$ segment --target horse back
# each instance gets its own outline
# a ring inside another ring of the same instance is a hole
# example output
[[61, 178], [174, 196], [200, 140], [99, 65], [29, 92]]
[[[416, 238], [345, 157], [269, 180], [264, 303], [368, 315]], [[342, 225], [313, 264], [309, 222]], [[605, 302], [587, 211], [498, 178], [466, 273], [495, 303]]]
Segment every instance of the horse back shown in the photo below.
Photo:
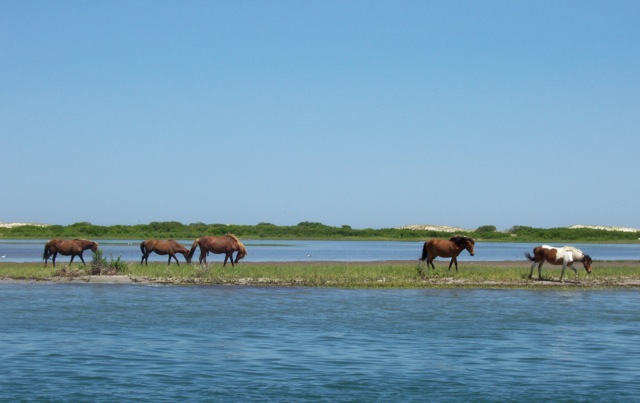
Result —
[[430, 240], [426, 243], [426, 247], [429, 255], [434, 257], [438, 256], [443, 257], [452, 257], [457, 256], [460, 252], [456, 246], [455, 243], [449, 240], [445, 240], [435, 238]]
[[65, 255], [76, 254], [82, 252], [82, 248], [76, 240], [67, 240], [61, 239], [55, 244], [55, 248], [57, 252], [63, 254], [61, 255]]
[[563, 264], [564, 255], [561, 249], [547, 245], [542, 245], [534, 248], [534, 257], [536, 262], [541, 262], [545, 261], [549, 263], [554, 265], [558, 265]]

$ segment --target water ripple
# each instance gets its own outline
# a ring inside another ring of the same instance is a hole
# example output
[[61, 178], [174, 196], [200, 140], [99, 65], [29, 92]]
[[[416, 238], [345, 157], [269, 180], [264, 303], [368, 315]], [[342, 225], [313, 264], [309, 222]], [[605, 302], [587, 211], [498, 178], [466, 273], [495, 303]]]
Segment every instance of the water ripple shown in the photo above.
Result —
[[581, 401], [604, 400], [632, 401], [639, 394], [640, 312], [635, 291], [579, 291], [431, 290], [354, 290], [232, 287], [158, 287], [99, 285], [0, 284], [0, 400], [123, 401], [193, 401], [208, 400], [241, 401], [391, 401], [459, 400], [492, 401]]

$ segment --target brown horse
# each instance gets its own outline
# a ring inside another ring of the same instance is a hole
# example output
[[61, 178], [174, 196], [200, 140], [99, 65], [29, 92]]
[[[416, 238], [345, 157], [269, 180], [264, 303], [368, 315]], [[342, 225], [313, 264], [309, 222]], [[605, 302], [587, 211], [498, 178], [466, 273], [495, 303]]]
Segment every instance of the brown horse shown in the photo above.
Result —
[[50, 257], [55, 268], [55, 261], [58, 253], [66, 256], [71, 255], [70, 265], [73, 261], [75, 256], [79, 256], [84, 266], [85, 262], [83, 256], [83, 252], [90, 248], [92, 252], [96, 252], [98, 249], [98, 243], [89, 240], [81, 239], [66, 240], [57, 238], [48, 241], [45, 245], [43, 257], [45, 261], [44, 265], [46, 268], [49, 257]]
[[435, 267], [432, 261], [437, 257], [452, 257], [448, 268], [450, 270], [453, 263], [455, 263], [456, 271], [458, 271], [457, 257], [465, 248], [471, 256], [474, 256], [474, 248], [475, 242], [472, 238], [460, 236], [455, 236], [447, 240], [438, 239], [434, 238], [424, 243], [423, 248], [422, 257], [419, 259], [422, 261], [426, 260], [427, 267], [431, 266], [435, 271]]
[[574, 262], [582, 262], [584, 267], [589, 275], [592, 270], [591, 266], [592, 262], [592, 258], [588, 255], [584, 254], [581, 250], [571, 246], [566, 246], [559, 248], [546, 245], [542, 245], [534, 248], [533, 252], [533, 256], [528, 252], [524, 255], [532, 262], [529, 279], [532, 279], [535, 266], [538, 265], [538, 279], [541, 280], [541, 268], [545, 261], [553, 265], [562, 265], [562, 269], [560, 279], [561, 283], [566, 267], [571, 268], [574, 272], [577, 279], [577, 270], [573, 265]]
[[[204, 261], [206, 265], [206, 255], [210, 252], [217, 254], [225, 254], [225, 257], [223, 267], [226, 266], [227, 260], [231, 261], [232, 266], [247, 255], [247, 252], [245, 247], [235, 235], [231, 234], [217, 237], [215, 236], [207, 236], [201, 237], [195, 240], [189, 252], [189, 258], [193, 257], [195, 250], [199, 245], [200, 249], [199, 261], [201, 265]], [[234, 262], [233, 256], [233, 252], [237, 252], [236, 257]]]
[[189, 256], [189, 249], [174, 240], [156, 240], [145, 240], [140, 245], [140, 249], [143, 254], [140, 265], [144, 262], [147, 266], [149, 255], [154, 252], [160, 255], [169, 255], [168, 260], [168, 265], [170, 265], [172, 257], [176, 262], [179, 267], [179, 262], [176, 256], [177, 253], [181, 253], [185, 258], [187, 263], [191, 263], [191, 256]]

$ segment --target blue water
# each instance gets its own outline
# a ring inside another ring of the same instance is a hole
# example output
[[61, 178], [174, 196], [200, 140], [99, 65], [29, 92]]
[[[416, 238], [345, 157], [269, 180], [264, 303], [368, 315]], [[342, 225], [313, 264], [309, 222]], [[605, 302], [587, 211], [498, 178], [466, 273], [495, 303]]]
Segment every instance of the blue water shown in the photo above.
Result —
[[[244, 261], [253, 262], [280, 261], [370, 261], [393, 260], [417, 260], [421, 254], [423, 242], [364, 241], [262, 240], [243, 240], [249, 254]], [[490, 261], [523, 260], [525, 252], [531, 252], [538, 243], [505, 243], [477, 242], [475, 249], [476, 254], [472, 257], [465, 251], [458, 257], [458, 261]], [[34, 262], [41, 261], [46, 240], [5, 240], [0, 240], [0, 261], [9, 262]], [[573, 244], [596, 260], [640, 260], [640, 243], [634, 244]], [[139, 248], [140, 240], [99, 240], [100, 248], [107, 259], [121, 257], [122, 261], [139, 262], [142, 256]], [[152, 253], [148, 261], [167, 262], [167, 257]], [[209, 255], [208, 262], [222, 262], [224, 258], [220, 255]], [[69, 262], [69, 257], [59, 256], [57, 262], [65, 264]], [[184, 245], [189, 248], [193, 240], [179, 240]], [[85, 261], [91, 260], [91, 251], [85, 251]], [[182, 255], [178, 255], [179, 261], [184, 262]]]
[[0, 401], [34, 400], [79, 401], [518, 401], [636, 401], [640, 393], [640, 301], [636, 291], [619, 290], [577, 291], [472, 290], [362, 290], [201, 286], [197, 287], [130, 285], [69, 284], [0, 284]]

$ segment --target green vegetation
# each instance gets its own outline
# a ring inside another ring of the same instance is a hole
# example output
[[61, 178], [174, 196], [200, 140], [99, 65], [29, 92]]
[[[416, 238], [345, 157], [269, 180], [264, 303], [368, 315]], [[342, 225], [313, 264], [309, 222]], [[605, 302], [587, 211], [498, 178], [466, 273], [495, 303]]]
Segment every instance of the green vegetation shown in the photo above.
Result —
[[121, 268], [115, 272], [111, 263], [107, 266], [111, 269], [101, 271], [102, 275], [89, 278], [88, 274], [95, 273], [93, 265], [60, 265], [55, 269], [34, 263], [0, 263], [0, 279], [13, 279], [35, 281], [93, 281], [97, 278], [104, 282], [114, 277], [105, 274], [125, 274], [127, 281], [133, 282], [190, 285], [227, 285], [282, 286], [361, 288], [516, 288], [531, 289], [564, 288], [585, 288], [590, 289], [620, 287], [640, 287], [640, 261], [602, 262], [594, 268], [594, 272], [589, 276], [580, 268], [577, 281], [572, 271], [567, 271], [564, 284], [559, 282], [560, 268], [545, 267], [543, 271], [543, 281], [528, 280], [530, 265], [526, 262], [477, 262], [461, 265], [459, 272], [448, 271], [446, 262], [436, 263], [437, 270], [426, 270], [423, 263], [419, 264], [414, 261], [401, 262], [328, 263], [242, 263], [233, 268], [223, 268], [220, 263], [203, 266], [196, 264], [168, 265], [160, 263], [151, 263], [147, 266], [136, 263], [120, 262]]
[[108, 275], [125, 274], [128, 269], [128, 264], [122, 260], [120, 256], [114, 260], [112, 255], [109, 261], [103, 256], [103, 252], [100, 249], [95, 252], [92, 252], [92, 261], [91, 266], [87, 273], [93, 275]]
[[[234, 225], [197, 223], [185, 224], [171, 221], [127, 226], [128, 225], [100, 226], [85, 222], [76, 223], [66, 226], [57, 225], [43, 226], [28, 225], [11, 228], [0, 228], [0, 238], [29, 238], [48, 239], [56, 237], [68, 238], [79, 237], [91, 239], [148, 239], [152, 238], [165, 239], [191, 239], [206, 235], [223, 235], [230, 232], [242, 238], [251, 239], [291, 239], [404, 240], [417, 241], [435, 237], [448, 238], [454, 234], [448, 232], [389, 228], [377, 229], [354, 229], [347, 225], [335, 227], [316, 222], [302, 222], [293, 226], [279, 226], [268, 223], [260, 223], [256, 225]], [[483, 241], [526, 242], [638, 242], [640, 232], [627, 232], [582, 228], [578, 229], [562, 228], [551, 228], [547, 229], [522, 226], [515, 226], [506, 231], [498, 231], [494, 225], [484, 225], [475, 230], [458, 233]]]

